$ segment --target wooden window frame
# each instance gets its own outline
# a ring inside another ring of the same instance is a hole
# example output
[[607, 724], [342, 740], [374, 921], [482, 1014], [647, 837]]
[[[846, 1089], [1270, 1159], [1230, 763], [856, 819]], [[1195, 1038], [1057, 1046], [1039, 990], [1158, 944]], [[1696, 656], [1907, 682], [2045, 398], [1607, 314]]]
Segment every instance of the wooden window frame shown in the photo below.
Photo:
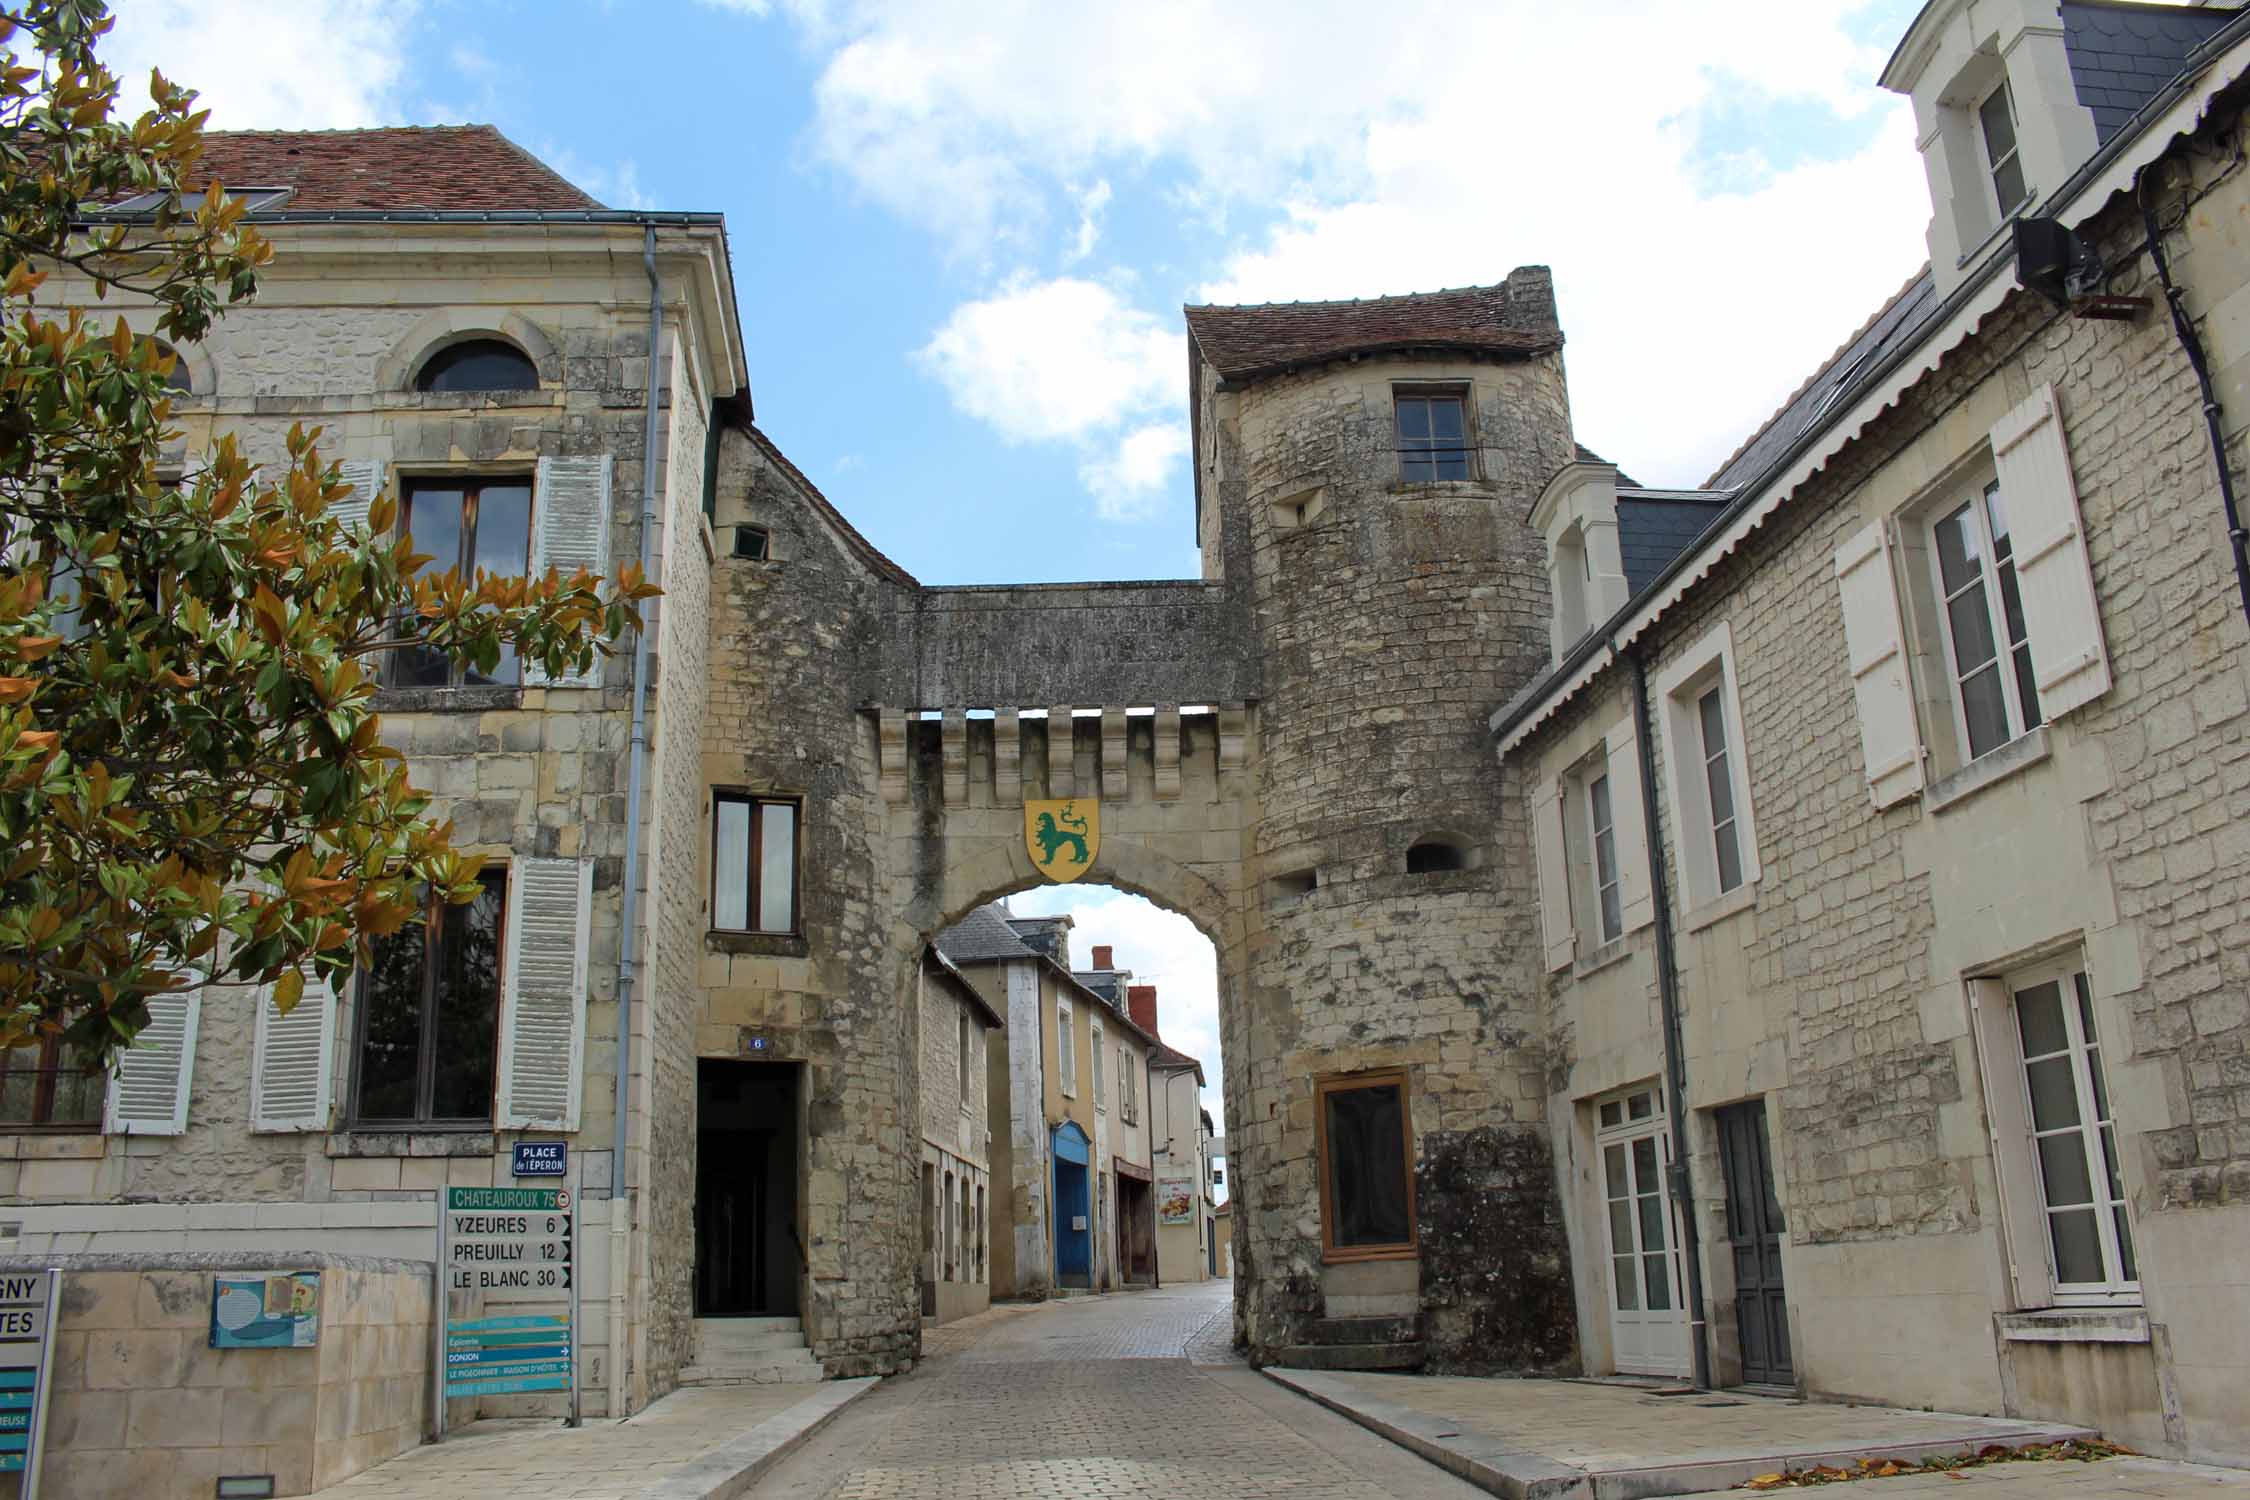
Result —
[[[2005, 508], [2005, 496], [1996, 477], [1984, 478], [1929, 509], [1922, 522], [1922, 545], [1926, 551], [1934, 619], [1945, 673], [1944, 696], [1950, 710], [1960, 763], [1965, 766], [2008, 747], [2047, 721], [2037, 697], [2036, 664], [2028, 632], [2020, 642], [2013, 634], [2006, 608], [2009, 583], [2021, 590], [2014, 559], [2012, 529], [2006, 540], [2010, 553], [2003, 559], [1998, 554], [2003, 539], [1993, 526], [1992, 507]], [[1981, 588], [1983, 612], [1995, 646], [1995, 656], [1976, 670], [1994, 670], [2002, 695], [2005, 738], [1979, 752], [1973, 747], [1963, 674], [1949, 606], [1968, 591], [1969, 584], [1949, 595], [1940, 562], [1939, 527], [1966, 512], [1978, 546], [1976, 587]], [[2025, 703], [2019, 652], [2034, 677], [2031, 702]]]
[[[513, 471], [485, 473], [428, 473], [404, 475], [399, 478], [397, 517], [393, 530], [400, 536], [409, 534], [414, 495], [419, 491], [460, 490], [460, 519], [456, 556], [450, 560], [433, 556], [430, 566], [442, 573], [447, 566], [464, 570], [464, 579], [474, 570], [482, 494], [487, 487], [520, 487], [527, 491], [525, 534], [523, 540], [524, 572], [528, 577], [538, 534], [540, 497], [537, 471]], [[520, 657], [514, 658], [512, 682], [472, 683], [465, 681], [466, 668], [456, 661], [449, 664], [445, 683], [413, 683], [396, 680], [410, 653], [400, 648], [387, 653], [381, 684], [385, 688], [410, 691], [442, 687], [519, 688], [524, 687], [524, 663]]]
[[486, 867], [484, 874], [498, 876], [499, 907], [496, 940], [498, 963], [494, 1001], [495, 1044], [491, 1099], [482, 1117], [439, 1117], [428, 1112], [434, 1090], [436, 1061], [435, 1028], [438, 1005], [437, 949], [430, 939], [429, 915], [452, 909], [434, 896], [418, 929], [422, 936], [422, 993], [416, 1079], [416, 1113], [410, 1117], [368, 1118], [362, 1113], [368, 1019], [372, 1008], [367, 994], [374, 975], [366, 966], [356, 972], [352, 989], [354, 999], [350, 1128], [358, 1132], [405, 1133], [495, 1130], [499, 1116], [501, 1029], [508, 1025], [508, 937], [514, 879], [512, 869], [505, 864]]
[[[1453, 483], [1475, 483], [1479, 477], [1478, 447], [1473, 426], [1472, 388], [1465, 382], [1435, 382], [1427, 384], [1405, 383], [1393, 384], [1392, 436], [1398, 483], [1410, 486]], [[1458, 450], [1464, 471], [1459, 478], [1409, 478], [1406, 473], [1408, 457], [1417, 456], [1427, 459], [1433, 471], [1440, 465], [1439, 454], [1451, 455], [1456, 449], [1438, 446], [1434, 438], [1418, 447], [1409, 447], [1399, 425], [1399, 410], [1401, 402], [1453, 400], [1459, 403], [1461, 411], [1461, 438]]]
[[[1415, 1259], [1419, 1257], [1419, 1221], [1413, 1165], [1414, 1135], [1411, 1119], [1411, 1091], [1408, 1071], [1404, 1066], [1315, 1077], [1315, 1161], [1320, 1197], [1322, 1260], [1329, 1264], [1383, 1260]], [[1326, 1119], [1326, 1102], [1329, 1094], [1396, 1085], [1400, 1097], [1403, 1153], [1401, 1165], [1404, 1176], [1408, 1238], [1400, 1243], [1375, 1246], [1338, 1246], [1334, 1241], [1334, 1207]]]
[[[0, 1118], [0, 1134], [97, 1134], [103, 1130], [105, 1109], [98, 1089], [92, 1118], [82, 1121], [57, 1121], [52, 1118], [60, 1078], [66, 1073], [82, 1071], [67, 1065], [63, 1059], [63, 1043], [59, 1037], [49, 1036], [36, 1046], [0, 1050], [0, 1081], [21, 1070], [36, 1074], [32, 1106], [28, 1119]], [[18, 1062], [23, 1054], [36, 1051], [36, 1059], [28, 1064]]]
[[[741, 787], [713, 787], [710, 809], [710, 871], [707, 895], [709, 931], [769, 937], [794, 937], [803, 936], [803, 837], [805, 822], [805, 799], [797, 796], [755, 792]], [[784, 805], [793, 809], [790, 908], [790, 926], [778, 930], [754, 926], [723, 927], [718, 924], [720, 849], [719, 809], [725, 803], [746, 803], [752, 808], [747, 866], [745, 920], [754, 924], [760, 909], [765, 819], [760, 809], [770, 805]]]

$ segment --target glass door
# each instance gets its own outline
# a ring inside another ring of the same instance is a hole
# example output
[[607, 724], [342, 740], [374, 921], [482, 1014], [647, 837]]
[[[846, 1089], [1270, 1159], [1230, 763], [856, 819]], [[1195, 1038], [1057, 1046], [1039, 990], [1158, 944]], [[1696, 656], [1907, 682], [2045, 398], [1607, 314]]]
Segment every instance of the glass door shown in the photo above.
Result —
[[1665, 1180], [1672, 1149], [1664, 1119], [1657, 1109], [1655, 1087], [1647, 1086], [1598, 1103], [1597, 1146], [1601, 1155], [1609, 1261], [1614, 1364], [1620, 1373], [1686, 1377], [1690, 1372], [1687, 1321], [1681, 1291], [1680, 1249]]

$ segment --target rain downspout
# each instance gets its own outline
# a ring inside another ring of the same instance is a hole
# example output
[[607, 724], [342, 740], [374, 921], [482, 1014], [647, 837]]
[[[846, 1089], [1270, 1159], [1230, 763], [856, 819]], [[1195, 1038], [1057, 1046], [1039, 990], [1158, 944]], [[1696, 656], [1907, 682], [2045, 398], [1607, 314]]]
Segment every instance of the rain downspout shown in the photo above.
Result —
[[1656, 943], [1668, 1118], [1675, 1158], [1668, 1171], [1680, 1235], [1689, 1316], [1695, 1387], [1711, 1388], [1708, 1326], [1691, 1180], [1685, 1101], [1685, 1074], [1676, 955], [1669, 894], [1661, 840], [1652, 729], [1645, 664], [1639, 651], [1629, 653], [1633, 671], [1635, 736], [1640, 775]]
[[[626, 1416], [626, 1321], [630, 1209], [626, 1185], [632, 1011], [640, 881], [640, 827], [648, 741], [647, 706], [649, 643], [646, 628], [635, 629], [617, 998], [614, 1123], [610, 1181], [610, 1246], [608, 1270], [610, 1366], [608, 1416], [613, 1422]], [[662, 286], [657, 267], [655, 225], [644, 224], [643, 261], [650, 293], [639, 549], [639, 564], [644, 578], [653, 575], [653, 551], [658, 520], [657, 485]]]

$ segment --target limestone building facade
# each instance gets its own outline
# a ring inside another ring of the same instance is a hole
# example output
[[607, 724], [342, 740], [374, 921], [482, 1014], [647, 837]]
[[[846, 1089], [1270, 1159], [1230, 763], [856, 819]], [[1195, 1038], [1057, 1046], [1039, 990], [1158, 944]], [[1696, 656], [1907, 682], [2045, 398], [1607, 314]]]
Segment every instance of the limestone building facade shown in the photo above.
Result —
[[984, 1310], [990, 1303], [989, 1238], [995, 1186], [990, 1173], [989, 1054], [1004, 1051], [1003, 1019], [959, 968], [934, 947], [925, 956], [919, 1022], [922, 1161], [923, 1316], [940, 1324]]
[[[1537, 508], [1558, 582], [1548, 672], [1493, 717], [1503, 773], [1528, 825], [1541, 894], [1548, 1100], [1588, 1368], [1781, 1385], [1819, 1396], [2073, 1418], [2142, 1450], [2245, 1463], [2249, 1167], [2237, 1085], [2250, 1035], [2250, 579], [2226, 482], [2241, 471], [2250, 271], [2228, 229], [2243, 211], [2245, 18], [2215, 10], [1932, 0], [1883, 75], [1924, 122], [1936, 257], [1696, 494], [1652, 498], [1594, 460], [1559, 470]], [[1698, 540], [1645, 551], [1684, 512]]]

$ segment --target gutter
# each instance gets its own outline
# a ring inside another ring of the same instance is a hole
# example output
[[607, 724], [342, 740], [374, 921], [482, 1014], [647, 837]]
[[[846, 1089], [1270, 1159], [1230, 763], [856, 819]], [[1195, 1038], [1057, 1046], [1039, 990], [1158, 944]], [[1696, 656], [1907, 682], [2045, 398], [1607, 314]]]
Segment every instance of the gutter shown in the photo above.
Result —
[[[2250, 35], [2250, 10], [2246, 10], [2189, 54], [2189, 63], [2059, 187], [2047, 196], [2031, 216], [2059, 216], [2059, 209], [2092, 185], [2118, 158], [2139, 141], [2149, 125], [2187, 95], [2222, 54]], [[1504, 739], [1538, 712], [1601, 648], [1615, 650], [1662, 614], [1661, 608], [1625, 630], [1625, 617], [1648, 610], [1650, 602], [1704, 557], [1704, 547], [1696, 544], [1677, 556], [1609, 621], [1522, 694], [1493, 713], [1487, 727], [1495, 739]], [[1834, 399], [1833, 410], [1844, 411], [1921, 350], [1929, 330], [1942, 327], [1978, 297], [2003, 268], [2013, 271], [2013, 249], [2002, 245], [1921, 320], [1922, 332], [1903, 340]], [[1774, 480], [1836, 429], [1834, 423], [1809, 429], [1779, 455], [1708, 523], [1702, 536], [1710, 539], [1766, 498], [1765, 491]]]
[[[641, 858], [640, 826], [648, 744], [647, 711], [649, 644], [646, 627], [635, 630], [620, 946], [618, 966], [614, 1119], [610, 1185], [611, 1235], [609, 1268], [610, 1338], [609, 1420], [622, 1420], [627, 1396], [625, 1348], [630, 1208], [626, 1187], [632, 1003], [634, 987]], [[655, 220], [644, 220], [643, 262], [650, 294], [639, 551], [643, 577], [651, 573], [656, 528], [662, 287], [656, 261]]]
[[1679, 1229], [1690, 1324], [1695, 1387], [1711, 1388], [1709, 1333], [1688, 1149], [1685, 1068], [1677, 958], [1656, 788], [1657, 780], [1647, 674], [1642, 655], [1631, 653], [1636, 751], [1639, 767], [1657, 953], [1662, 1038], [1665, 1061], [1666, 1103], [1674, 1159], [1667, 1172]]

